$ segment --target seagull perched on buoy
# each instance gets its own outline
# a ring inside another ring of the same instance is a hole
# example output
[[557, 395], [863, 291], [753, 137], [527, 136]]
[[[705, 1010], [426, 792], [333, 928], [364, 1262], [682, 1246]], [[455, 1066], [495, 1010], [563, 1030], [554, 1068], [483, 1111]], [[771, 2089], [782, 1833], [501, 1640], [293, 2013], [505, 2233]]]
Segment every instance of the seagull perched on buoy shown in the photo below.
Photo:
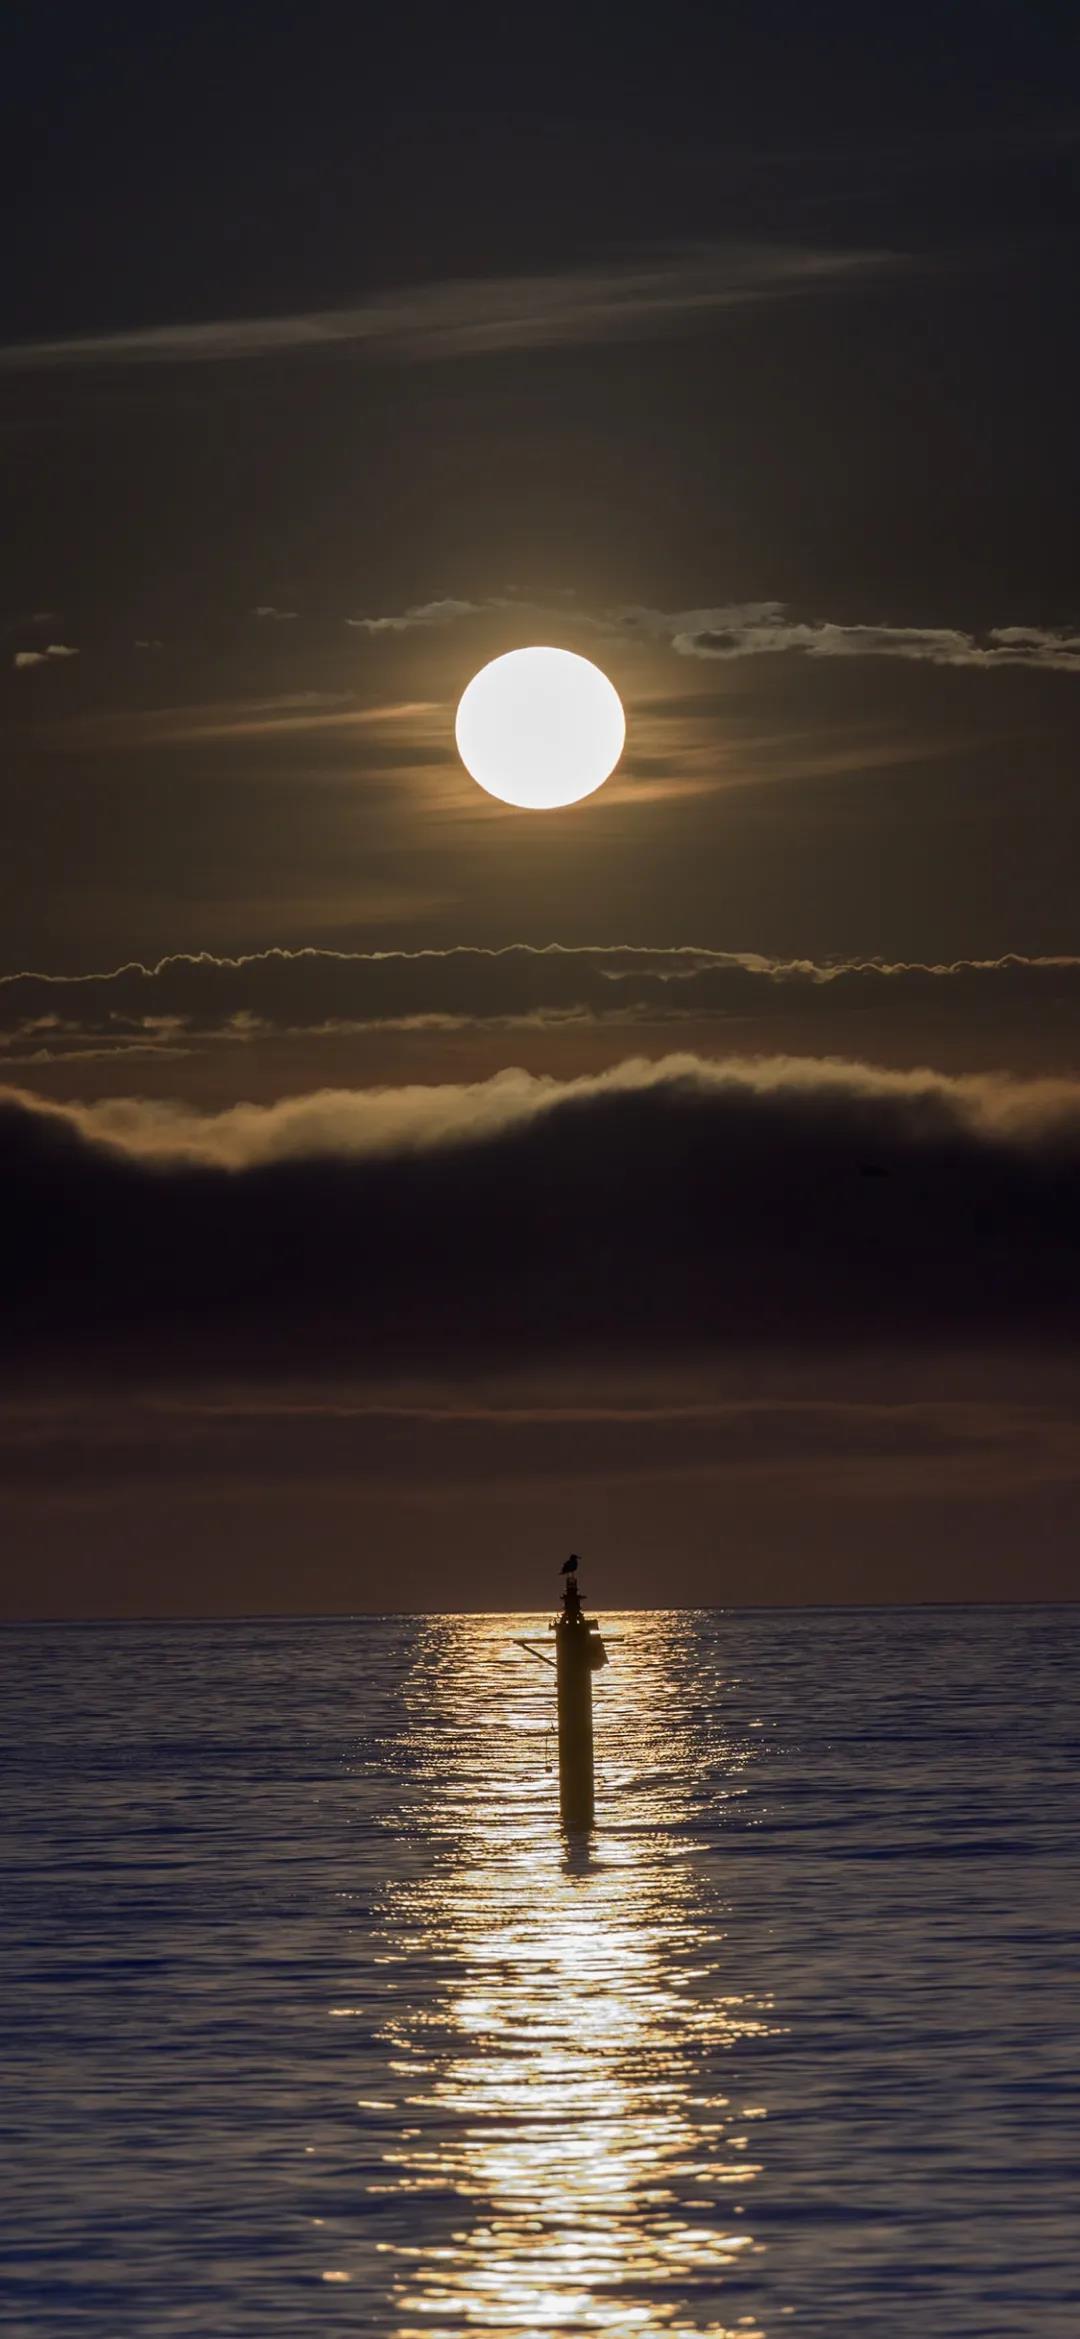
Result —
[[578, 1555], [572, 1554], [566, 1562], [564, 1563], [560, 1572], [565, 1575], [572, 1573], [576, 1573], [579, 1565], [579, 1560]]

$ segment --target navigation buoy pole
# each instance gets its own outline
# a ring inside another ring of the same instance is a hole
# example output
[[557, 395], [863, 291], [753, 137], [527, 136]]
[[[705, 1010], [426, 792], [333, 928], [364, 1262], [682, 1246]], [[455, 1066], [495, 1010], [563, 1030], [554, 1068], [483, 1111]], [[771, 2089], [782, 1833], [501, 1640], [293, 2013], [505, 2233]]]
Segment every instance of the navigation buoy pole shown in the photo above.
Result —
[[[595, 1816], [592, 1674], [608, 1661], [597, 1619], [585, 1616], [577, 1580], [579, 1560], [575, 1553], [563, 1566], [564, 1587], [561, 1608], [552, 1625], [556, 1638], [556, 1673], [560, 1818], [566, 1832], [579, 1833], [593, 1828]], [[549, 1664], [553, 1661], [527, 1640], [517, 1644]]]
[[[595, 1787], [592, 1694], [593, 1651], [599, 1637], [591, 1633], [581, 1612], [574, 1577], [568, 1578], [562, 1612], [555, 1623], [560, 1819], [569, 1832], [589, 1830], [595, 1822]], [[578, 1600], [577, 1612], [567, 1606], [571, 1599]]]
[[563, 1564], [564, 1587], [561, 1608], [550, 1628], [556, 1635], [555, 1659], [524, 1638], [515, 1644], [556, 1670], [560, 1819], [567, 1833], [588, 1832], [595, 1823], [595, 1798], [592, 1697], [592, 1674], [608, 1662], [597, 1619], [584, 1614], [577, 1578], [579, 1558], [575, 1553]]

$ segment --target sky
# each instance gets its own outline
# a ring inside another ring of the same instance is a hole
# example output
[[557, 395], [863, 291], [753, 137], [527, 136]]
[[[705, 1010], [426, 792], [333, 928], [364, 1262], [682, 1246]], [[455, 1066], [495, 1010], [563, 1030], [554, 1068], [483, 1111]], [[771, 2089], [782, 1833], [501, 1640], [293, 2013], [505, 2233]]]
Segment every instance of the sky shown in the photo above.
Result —
[[[571, 1547], [599, 1605], [1070, 1598], [1079, 1518], [1080, 583], [1075, 519], [1080, 493], [1080, 24], [1070, 10], [1007, 5], [546, 11], [189, 6], [58, 5], [15, 12], [1, 148], [14, 235], [0, 330], [0, 1164], [1, 1614], [71, 1617], [543, 1606]], [[615, 775], [586, 803], [530, 814], [484, 795], [457, 760], [453, 711], [470, 676], [499, 652], [539, 641], [593, 658], [624, 699], [628, 745]]]

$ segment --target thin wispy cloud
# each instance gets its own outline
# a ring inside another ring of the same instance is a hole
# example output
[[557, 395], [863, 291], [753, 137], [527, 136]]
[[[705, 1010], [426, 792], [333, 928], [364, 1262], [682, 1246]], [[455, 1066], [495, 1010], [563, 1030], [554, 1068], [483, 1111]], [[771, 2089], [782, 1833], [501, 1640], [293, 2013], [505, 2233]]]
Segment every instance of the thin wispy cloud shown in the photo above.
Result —
[[939, 963], [788, 960], [688, 946], [653, 949], [626, 945], [567, 947], [516, 945], [497, 950], [463, 946], [408, 952], [277, 948], [230, 957], [203, 952], [80, 975], [25, 972], [0, 976], [0, 1049], [34, 1049], [48, 1056], [103, 1041], [118, 1051], [147, 1045], [180, 1051], [205, 1042], [249, 1047], [263, 1039], [384, 1029], [454, 1029], [491, 1024], [514, 1026], [708, 1024], [753, 1028], [764, 1046], [771, 1029], [797, 1015], [809, 1042], [819, 1028], [863, 1047], [868, 1024], [880, 1036], [899, 1018], [928, 1015], [936, 1032], [959, 1025], [997, 1031], [1008, 1016], [1073, 1032], [1080, 1018], [1080, 957], [1017, 957]]
[[888, 252], [744, 242], [702, 245], [552, 273], [432, 282], [386, 292], [363, 304], [270, 317], [221, 319], [6, 345], [0, 349], [0, 370], [107, 365], [201, 364], [333, 350], [402, 359], [450, 359], [524, 348], [646, 337], [722, 311], [874, 279], [899, 265], [899, 256]]
[[0, 1465], [6, 1489], [50, 1493], [60, 1479], [85, 1491], [144, 1481], [186, 1490], [209, 1485], [411, 1485], [422, 1446], [424, 1486], [436, 1486], [441, 1500], [502, 1486], [550, 1482], [552, 1441], [557, 1438], [560, 1476], [572, 1483], [694, 1476], [775, 1484], [779, 1472], [825, 1489], [830, 1500], [864, 1482], [910, 1496], [912, 1474], [937, 1499], [945, 1488], [995, 1494], [1032, 1483], [1070, 1484], [1080, 1477], [1080, 1448], [1066, 1392], [1037, 1403], [990, 1398], [894, 1402], [776, 1397], [706, 1402], [635, 1402], [617, 1390], [602, 1402], [520, 1401], [516, 1387], [498, 1403], [470, 1390], [427, 1403], [316, 1389], [296, 1393], [258, 1386], [237, 1392], [130, 1392], [8, 1402], [0, 1424]]
[[[664, 643], [680, 657], [708, 662], [729, 662], [761, 656], [789, 655], [821, 660], [880, 658], [983, 671], [1021, 666], [1063, 673], [1080, 673], [1080, 630], [1076, 626], [1054, 627], [1004, 624], [979, 632], [962, 628], [797, 617], [780, 600], [759, 600], [666, 611], [638, 605], [595, 612], [575, 608], [574, 623], [605, 635]], [[350, 618], [346, 623], [377, 638], [428, 630], [511, 609], [539, 612], [546, 606], [496, 595], [479, 602], [448, 597], [385, 614]]]
[[62, 662], [80, 656], [79, 648], [63, 643], [48, 643], [43, 649], [20, 649], [14, 655], [13, 664], [16, 671], [27, 670], [53, 662]]
[[347, 618], [345, 622], [351, 628], [374, 636], [435, 629], [471, 616], [480, 615], [491, 609], [511, 605], [503, 600], [489, 600], [481, 603], [451, 598], [445, 598], [410, 607], [400, 613], [374, 616], [362, 615]]
[[944, 667], [996, 668], [1024, 666], [1059, 672], [1080, 673], [1080, 630], [1012, 625], [991, 627], [981, 634], [957, 628], [839, 622], [829, 619], [795, 619], [781, 601], [770, 600], [666, 612], [647, 608], [629, 608], [601, 621], [617, 632], [666, 641], [678, 656], [709, 661], [728, 662], [757, 656], [787, 654], [819, 659], [889, 658]]
[[[1056, 627], [1007, 623], [978, 630], [952, 626], [863, 621], [796, 615], [783, 601], [768, 599], [665, 610], [639, 605], [593, 610], [575, 606], [570, 614], [573, 625], [609, 638], [664, 644], [681, 658], [707, 663], [731, 663], [756, 657], [783, 656], [821, 660], [883, 659], [982, 672], [1018, 667], [1073, 675], [1080, 672], [1080, 627], [1073, 623]], [[478, 600], [448, 595], [395, 610], [354, 613], [343, 619], [346, 628], [376, 641], [432, 632], [507, 612], [568, 624], [567, 605], [502, 593]], [[13, 663], [20, 670], [80, 656], [77, 646], [55, 642], [16, 650]], [[260, 603], [249, 614], [257, 621], [273, 625], [294, 623], [299, 612]], [[141, 651], [162, 649], [159, 639], [140, 638], [135, 645]]]
[[314, 733], [376, 732], [383, 726], [413, 725], [409, 740], [420, 752], [431, 734], [435, 702], [412, 699], [358, 707], [350, 692], [310, 690], [275, 694], [262, 698], [92, 712], [54, 727], [38, 726], [39, 739], [52, 750], [106, 747], [118, 751], [155, 746], [182, 746], [203, 742], [237, 742]]

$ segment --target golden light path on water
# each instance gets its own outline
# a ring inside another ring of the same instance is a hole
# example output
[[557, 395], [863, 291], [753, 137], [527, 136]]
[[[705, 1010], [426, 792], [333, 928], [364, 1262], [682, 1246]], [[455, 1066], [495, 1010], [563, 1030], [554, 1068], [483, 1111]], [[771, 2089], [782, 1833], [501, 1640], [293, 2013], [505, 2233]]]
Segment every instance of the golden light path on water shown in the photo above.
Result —
[[[599, 1829], [588, 1843], [560, 1836], [550, 1741], [554, 1675], [511, 1645], [536, 1619], [444, 1619], [432, 1624], [407, 1687], [417, 1770], [410, 1816], [413, 1870], [387, 1892], [384, 1956], [431, 1984], [402, 1998], [383, 2030], [403, 2111], [368, 2190], [385, 2210], [402, 2210], [377, 2248], [393, 2291], [398, 2339], [442, 2339], [467, 2330], [516, 2335], [661, 2331], [671, 2339], [755, 2339], [752, 2197], [764, 2132], [762, 2106], [728, 2094], [722, 2065], [732, 2047], [774, 2025], [769, 2001], [725, 1990], [722, 1905], [688, 1842], [685, 1777], [672, 1712], [672, 1650], [661, 1617], [613, 1621], [612, 1664], [597, 1679]], [[746, 1741], [726, 1749], [724, 1793], [739, 1794]], [[326, 2275], [350, 2279], [347, 2256]]]

